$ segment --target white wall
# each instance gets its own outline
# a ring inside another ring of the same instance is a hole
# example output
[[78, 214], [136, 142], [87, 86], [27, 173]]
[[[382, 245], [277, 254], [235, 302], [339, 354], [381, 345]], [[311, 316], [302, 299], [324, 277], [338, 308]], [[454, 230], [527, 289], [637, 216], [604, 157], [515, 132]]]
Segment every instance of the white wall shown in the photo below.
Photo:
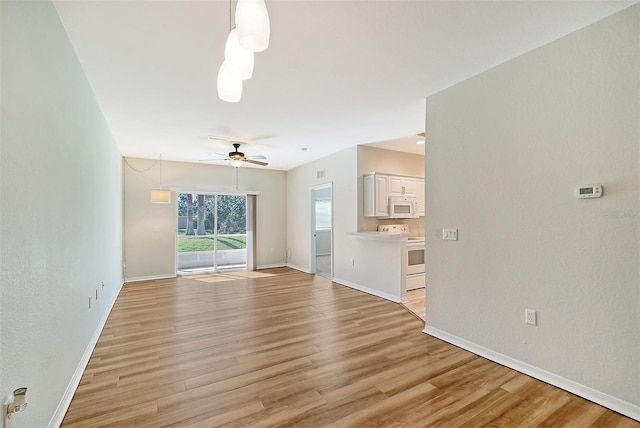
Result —
[[[258, 191], [256, 211], [257, 219], [256, 233], [257, 261], [258, 268], [285, 264], [286, 238], [286, 172], [245, 167], [238, 170], [238, 190], [236, 190], [236, 170], [229, 166], [162, 161], [162, 186], [175, 190], [232, 193], [251, 191]], [[159, 186], [159, 163], [146, 172], [137, 172], [132, 168], [143, 171], [154, 165], [155, 160], [131, 158], [126, 158], [128, 165], [124, 165], [125, 195], [124, 225], [125, 231], [124, 248], [127, 280], [145, 279], [175, 276], [176, 248], [177, 195], [173, 191], [171, 204], [151, 204], [150, 199], [150, 189]]]
[[[93, 94], [52, 4], [48, 2], [2, 1], [0, 5], [1, 19], [2, 77], [1, 83], [0, 232], [0, 397], [3, 402], [16, 387], [27, 386], [29, 405], [23, 413], [13, 418], [12, 428], [47, 426], [55, 415], [61, 417], [64, 413], [56, 411], [80, 364], [96, 335], [122, 283], [122, 175], [121, 158]], [[88, 296], [94, 297], [97, 288], [99, 297], [89, 309]]]
[[[290, 265], [307, 272], [310, 268], [311, 224], [311, 187], [327, 183], [333, 183], [333, 240], [334, 276], [339, 277], [347, 270], [351, 268], [348, 261], [352, 251], [348, 243], [346, 232], [356, 232], [357, 224], [357, 193], [356, 189], [357, 175], [356, 146], [301, 166], [288, 171], [287, 178], [287, 244], [289, 255], [288, 261]], [[317, 172], [325, 170], [325, 177], [318, 179]]]
[[[446, 90], [427, 99], [426, 187], [427, 191], [427, 331], [463, 341], [542, 370], [572, 386], [582, 385], [596, 390], [595, 399], [610, 400], [621, 409], [640, 418], [640, 310], [640, 150], [639, 72], [640, 68], [640, 5], [629, 9]], [[578, 201], [573, 194], [575, 187], [587, 184], [603, 184], [604, 198]], [[525, 307], [539, 311], [538, 327], [523, 324]], [[459, 228], [459, 242], [439, 240], [442, 228]]]

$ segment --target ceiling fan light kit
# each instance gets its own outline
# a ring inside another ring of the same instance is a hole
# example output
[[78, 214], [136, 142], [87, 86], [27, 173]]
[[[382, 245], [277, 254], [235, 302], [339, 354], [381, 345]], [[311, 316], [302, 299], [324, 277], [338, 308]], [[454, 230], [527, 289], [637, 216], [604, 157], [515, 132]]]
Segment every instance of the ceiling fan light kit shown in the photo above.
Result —
[[239, 158], [237, 159], [232, 159], [230, 163], [231, 166], [237, 168], [242, 166], [244, 162], [243, 159]]
[[218, 73], [217, 83], [218, 95], [221, 100], [229, 102], [239, 102], [242, 95], [242, 81], [252, 78], [254, 62], [254, 52], [262, 52], [268, 48], [270, 35], [270, 25], [268, 13], [264, 0], [238, 0], [236, 6], [235, 21], [236, 25], [235, 29], [231, 24], [231, 0], [230, 1], [230, 32], [225, 45], [225, 58]]

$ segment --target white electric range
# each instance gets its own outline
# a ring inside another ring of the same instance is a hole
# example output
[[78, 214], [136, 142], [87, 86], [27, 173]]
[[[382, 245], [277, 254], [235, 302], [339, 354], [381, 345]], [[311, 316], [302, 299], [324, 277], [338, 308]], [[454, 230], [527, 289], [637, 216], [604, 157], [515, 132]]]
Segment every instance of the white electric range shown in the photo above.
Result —
[[382, 224], [377, 226], [378, 232], [387, 234], [404, 235], [408, 235], [407, 250], [407, 290], [419, 289], [425, 287], [425, 237], [409, 237], [409, 226], [402, 224]]

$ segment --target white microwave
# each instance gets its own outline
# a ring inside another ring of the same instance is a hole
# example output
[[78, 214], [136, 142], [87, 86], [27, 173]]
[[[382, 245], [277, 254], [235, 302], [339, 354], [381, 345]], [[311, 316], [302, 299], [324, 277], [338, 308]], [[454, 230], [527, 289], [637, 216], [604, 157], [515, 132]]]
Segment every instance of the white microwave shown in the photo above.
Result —
[[417, 205], [417, 197], [390, 196], [388, 206], [388, 218], [418, 218]]

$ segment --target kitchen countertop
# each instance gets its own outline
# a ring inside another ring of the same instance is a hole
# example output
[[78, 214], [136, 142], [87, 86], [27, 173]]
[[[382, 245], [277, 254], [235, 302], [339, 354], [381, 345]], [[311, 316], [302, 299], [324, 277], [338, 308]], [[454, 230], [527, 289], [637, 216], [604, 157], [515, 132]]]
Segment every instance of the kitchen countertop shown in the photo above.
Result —
[[424, 242], [424, 237], [411, 237], [405, 234], [391, 234], [379, 232], [347, 232], [347, 235], [355, 236], [360, 239], [366, 239], [373, 240], [406, 242], [419, 243], [420, 241]]
[[365, 239], [387, 241], [396, 241], [400, 242], [408, 240], [408, 235], [402, 234], [390, 234], [379, 232], [347, 232], [347, 235], [355, 236], [361, 239]]

